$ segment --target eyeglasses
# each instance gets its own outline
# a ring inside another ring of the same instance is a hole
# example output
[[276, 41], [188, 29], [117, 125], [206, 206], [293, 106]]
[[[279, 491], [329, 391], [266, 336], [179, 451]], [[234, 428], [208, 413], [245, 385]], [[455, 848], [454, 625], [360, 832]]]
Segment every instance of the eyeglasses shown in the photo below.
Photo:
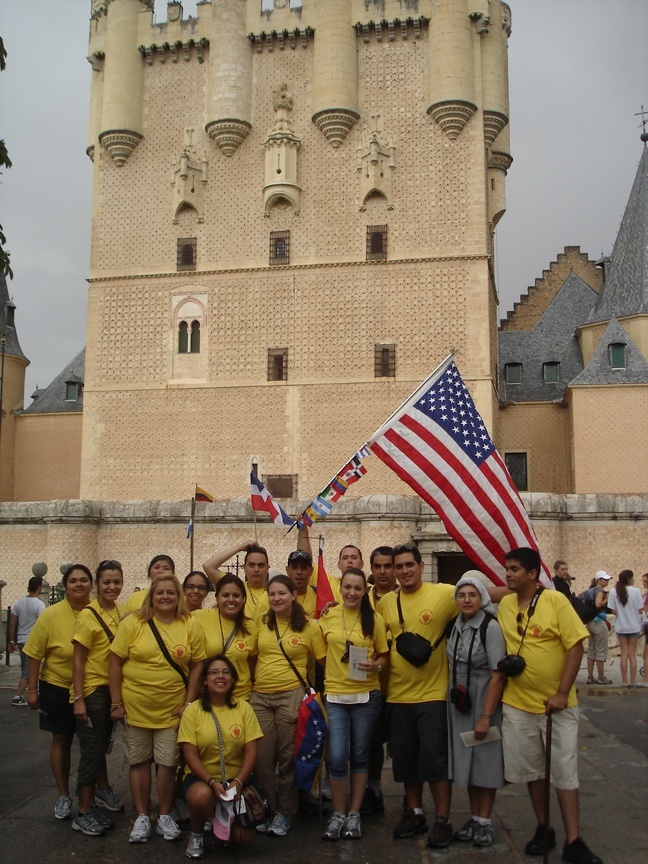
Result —
[[205, 585], [188, 584], [184, 587], [186, 591], [197, 591], [207, 593], [208, 589]]
[[206, 676], [211, 677], [231, 677], [232, 673], [229, 669], [213, 669], [207, 671]]
[[341, 663], [349, 663], [350, 655], [350, 647], [352, 647], [354, 643], [348, 639], [345, 644], [345, 650], [341, 658]]

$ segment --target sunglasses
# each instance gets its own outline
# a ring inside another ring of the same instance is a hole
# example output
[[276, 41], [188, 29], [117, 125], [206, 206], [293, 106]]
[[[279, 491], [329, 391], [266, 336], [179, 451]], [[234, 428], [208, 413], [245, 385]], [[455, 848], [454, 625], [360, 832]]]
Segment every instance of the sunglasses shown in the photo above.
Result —
[[189, 583], [185, 587], [185, 591], [197, 591], [207, 593], [208, 589], [206, 585], [198, 585]]
[[516, 617], [517, 627], [517, 631], [518, 635], [523, 636], [524, 634], [524, 629], [522, 623], [524, 620], [525, 612], [519, 612]]
[[345, 644], [345, 650], [341, 658], [341, 663], [349, 663], [350, 655], [350, 647], [352, 647], [354, 643], [348, 639]]
[[97, 568], [101, 570], [106, 569], [122, 569], [122, 566], [119, 561], [111, 559], [107, 559], [100, 562]]

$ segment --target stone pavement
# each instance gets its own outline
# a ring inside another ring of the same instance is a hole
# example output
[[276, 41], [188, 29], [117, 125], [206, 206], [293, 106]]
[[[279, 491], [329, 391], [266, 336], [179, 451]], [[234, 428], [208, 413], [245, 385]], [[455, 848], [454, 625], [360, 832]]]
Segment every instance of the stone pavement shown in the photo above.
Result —
[[[116, 814], [117, 827], [102, 838], [90, 838], [71, 830], [69, 822], [56, 822], [52, 810], [56, 794], [48, 763], [49, 735], [38, 730], [37, 715], [26, 708], [13, 708], [9, 702], [17, 679], [16, 658], [9, 667], [0, 666], [0, 725], [3, 740], [0, 749], [0, 828], [4, 860], [17, 864], [38, 861], [54, 864], [91, 860], [95, 864], [102, 862], [184, 862], [185, 841], [170, 843], [156, 835], [143, 846], [130, 846], [127, 841], [133, 816], [121, 743], [118, 739], [109, 762], [111, 781], [127, 804], [126, 814]], [[630, 691], [615, 687], [586, 687], [584, 671], [579, 675], [581, 704], [580, 759], [582, 832], [589, 845], [609, 864], [638, 864], [648, 859], [648, 689]], [[258, 837], [244, 850], [222, 849], [210, 853], [205, 860], [254, 864], [308, 864], [316, 860], [326, 864], [380, 864], [397, 860], [401, 864], [507, 864], [537, 860], [525, 857], [523, 849], [535, 826], [525, 787], [513, 784], [498, 793], [494, 815], [496, 842], [490, 849], [478, 850], [467, 844], [453, 844], [448, 850], [427, 850], [424, 835], [401, 841], [392, 840], [392, 829], [400, 817], [402, 788], [391, 781], [390, 766], [387, 762], [384, 778], [386, 813], [362, 819], [363, 838], [356, 842], [324, 843], [318, 838], [324, 824], [315, 817], [296, 817], [287, 838]], [[457, 829], [467, 817], [468, 805], [465, 790], [454, 790], [452, 821]], [[564, 837], [555, 798], [552, 799], [552, 816], [560, 844], [550, 855], [551, 864], [560, 862], [560, 849]], [[618, 660], [605, 670], [618, 685]], [[428, 792], [424, 803], [429, 815], [433, 812]], [[73, 766], [78, 758], [75, 744]]]

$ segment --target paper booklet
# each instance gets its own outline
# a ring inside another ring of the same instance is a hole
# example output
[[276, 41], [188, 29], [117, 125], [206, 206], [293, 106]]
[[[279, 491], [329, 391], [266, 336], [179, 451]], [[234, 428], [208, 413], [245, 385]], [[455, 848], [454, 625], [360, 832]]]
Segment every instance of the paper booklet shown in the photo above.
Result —
[[501, 740], [501, 734], [497, 727], [490, 727], [484, 739], [480, 740], [476, 739], [473, 731], [459, 733], [463, 743], [467, 747], [472, 747], [487, 743], [491, 741]]
[[368, 657], [368, 647], [350, 646], [349, 649], [349, 676], [352, 680], [363, 681], [367, 681], [367, 675], [366, 671], [358, 668], [357, 664], [360, 662], [366, 661]]

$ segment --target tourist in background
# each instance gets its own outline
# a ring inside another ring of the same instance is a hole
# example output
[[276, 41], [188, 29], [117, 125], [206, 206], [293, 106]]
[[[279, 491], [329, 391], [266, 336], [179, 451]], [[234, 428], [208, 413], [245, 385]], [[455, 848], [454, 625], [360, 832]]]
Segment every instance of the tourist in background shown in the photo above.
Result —
[[[612, 577], [604, 571], [600, 570], [595, 575], [589, 587], [587, 595], [588, 602], [596, 608], [597, 612], [596, 617], [585, 625], [590, 635], [588, 642], [587, 661], [588, 676], [586, 684], [594, 684], [607, 685], [612, 683], [611, 679], [607, 678], [604, 673], [604, 665], [608, 655], [609, 630], [606, 618], [607, 598], [607, 590], [608, 584]], [[594, 666], [596, 662], [598, 677], [594, 679]]]
[[[615, 631], [619, 642], [620, 654], [620, 669], [622, 680], [622, 686], [632, 688], [636, 686], [637, 661], [636, 654], [636, 648], [638, 640], [642, 632], [642, 619], [643, 600], [640, 590], [634, 586], [634, 575], [632, 571], [626, 569], [619, 573], [615, 587], [610, 592], [607, 603], [609, 610], [616, 615]], [[628, 683], [628, 665], [630, 673], [630, 680]]]
[[28, 706], [23, 694], [27, 686], [28, 672], [28, 657], [24, 654], [23, 649], [29, 635], [37, 619], [46, 607], [40, 598], [43, 582], [42, 576], [33, 576], [29, 579], [27, 596], [18, 600], [12, 609], [9, 621], [8, 634], [9, 632], [8, 650], [12, 654], [18, 646], [21, 667], [21, 671], [18, 686], [12, 701], [12, 706]]

